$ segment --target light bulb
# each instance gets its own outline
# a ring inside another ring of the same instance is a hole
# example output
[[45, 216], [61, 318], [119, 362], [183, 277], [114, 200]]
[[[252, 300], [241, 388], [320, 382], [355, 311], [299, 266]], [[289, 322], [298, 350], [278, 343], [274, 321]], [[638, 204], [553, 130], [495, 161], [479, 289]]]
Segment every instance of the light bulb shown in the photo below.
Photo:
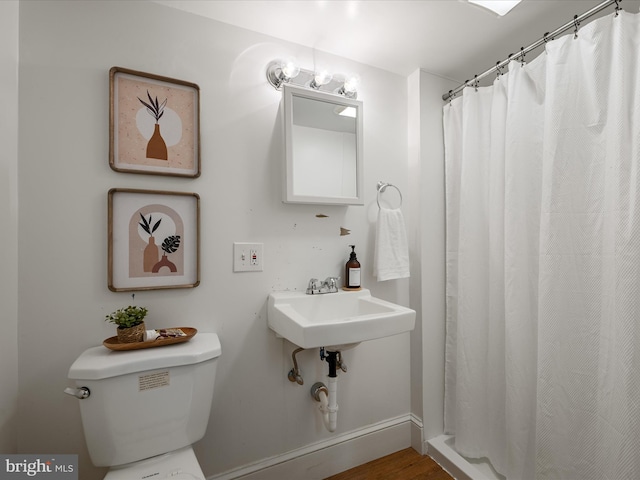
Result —
[[281, 68], [283, 76], [288, 80], [294, 78], [298, 75], [300, 71], [300, 67], [292, 60], [287, 61], [283, 62]]
[[350, 76], [352, 77], [349, 77], [345, 80], [343, 88], [344, 88], [345, 92], [352, 93], [356, 92], [360, 81], [359, 77], [355, 76]]
[[291, 59], [289, 60], [277, 60], [270, 63], [266, 73], [267, 79], [272, 86], [278, 90], [282, 87], [282, 84], [288, 82], [299, 74], [300, 68], [295, 61], [296, 60]]
[[357, 98], [357, 89], [359, 85], [360, 79], [358, 75], [353, 75], [345, 78], [344, 85], [336, 92], [339, 94], [349, 98]]
[[323, 85], [327, 84], [332, 80], [333, 76], [330, 72], [325, 70], [315, 72], [314, 77], [311, 82], [310, 85], [311, 88], [318, 89]]

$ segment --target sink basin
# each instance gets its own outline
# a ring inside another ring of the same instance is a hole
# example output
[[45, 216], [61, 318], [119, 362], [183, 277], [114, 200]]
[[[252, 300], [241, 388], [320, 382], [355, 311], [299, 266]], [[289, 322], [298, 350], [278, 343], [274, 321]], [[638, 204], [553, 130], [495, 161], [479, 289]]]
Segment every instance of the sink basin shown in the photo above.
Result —
[[364, 289], [357, 291], [345, 291], [311, 296], [301, 292], [275, 292], [269, 295], [267, 317], [269, 327], [278, 335], [303, 348], [324, 347], [330, 349], [339, 350], [360, 342], [398, 334], [413, 330], [415, 323], [415, 311], [371, 296], [369, 289]]

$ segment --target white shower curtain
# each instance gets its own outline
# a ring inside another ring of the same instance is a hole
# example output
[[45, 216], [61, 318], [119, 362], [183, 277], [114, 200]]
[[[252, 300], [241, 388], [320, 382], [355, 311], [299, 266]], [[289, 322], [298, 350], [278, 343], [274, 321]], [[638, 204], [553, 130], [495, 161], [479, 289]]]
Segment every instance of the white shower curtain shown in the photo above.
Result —
[[444, 107], [446, 167], [447, 247], [447, 314], [445, 430], [455, 435], [456, 449], [465, 456], [488, 459], [508, 479], [640, 480], [640, 16], [622, 12], [599, 19], [581, 28], [576, 39], [572, 33], [547, 44], [545, 52], [525, 66], [513, 61], [508, 72], [488, 87], [465, 89], [463, 95]]

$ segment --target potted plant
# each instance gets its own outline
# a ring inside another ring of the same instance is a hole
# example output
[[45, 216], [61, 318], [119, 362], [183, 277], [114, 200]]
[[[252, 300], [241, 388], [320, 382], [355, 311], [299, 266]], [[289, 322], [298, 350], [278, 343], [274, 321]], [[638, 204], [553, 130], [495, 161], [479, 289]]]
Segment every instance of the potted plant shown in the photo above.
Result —
[[144, 319], [148, 311], [146, 307], [129, 306], [128, 307], [119, 309], [105, 316], [105, 321], [113, 323], [117, 325], [117, 335], [119, 343], [127, 343], [140, 342], [144, 340], [145, 326]]

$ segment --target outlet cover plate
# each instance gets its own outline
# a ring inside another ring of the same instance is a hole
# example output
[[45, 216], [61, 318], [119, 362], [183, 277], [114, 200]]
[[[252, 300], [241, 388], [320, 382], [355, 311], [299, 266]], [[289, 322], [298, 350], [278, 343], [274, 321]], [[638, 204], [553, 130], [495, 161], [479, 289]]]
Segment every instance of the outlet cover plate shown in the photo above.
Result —
[[263, 253], [263, 243], [234, 242], [233, 247], [233, 272], [256, 272], [263, 271], [264, 260]]

